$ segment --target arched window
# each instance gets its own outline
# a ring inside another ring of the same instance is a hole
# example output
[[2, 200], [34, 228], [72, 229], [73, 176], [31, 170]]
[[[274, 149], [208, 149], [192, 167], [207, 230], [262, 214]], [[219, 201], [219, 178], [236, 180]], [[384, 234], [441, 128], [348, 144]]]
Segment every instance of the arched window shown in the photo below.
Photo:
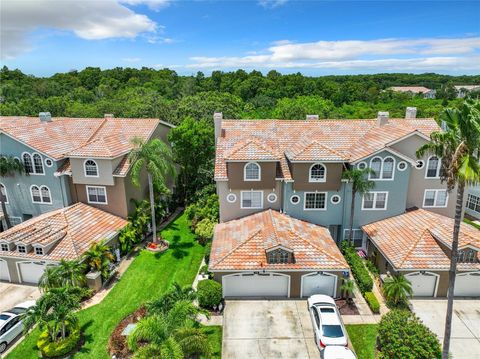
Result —
[[374, 157], [370, 163], [370, 167], [375, 173], [370, 173], [369, 177], [370, 179], [387, 180], [392, 180], [394, 176], [395, 164], [395, 160], [391, 157], [387, 157], [383, 159], [379, 157]]
[[40, 203], [51, 204], [52, 202], [50, 191], [48, 187], [47, 186], [43, 186], [39, 187], [35, 185], [32, 185], [30, 189], [31, 191], [32, 202], [35, 203]]
[[326, 168], [324, 165], [320, 164], [315, 164], [310, 167], [309, 177], [309, 181], [312, 182], [325, 182], [326, 180]]
[[44, 172], [43, 164], [41, 156], [38, 154], [33, 154], [33, 158], [34, 170], [36, 174], [43, 174]]
[[393, 177], [393, 173], [395, 164], [395, 160], [391, 157], [386, 157], [383, 162], [382, 175], [382, 179], [392, 179]]
[[31, 187], [31, 191], [32, 201], [35, 203], [41, 203], [42, 201], [42, 200], [39, 187], [34, 185], [32, 186]]
[[370, 166], [370, 168], [375, 172], [370, 174], [370, 178], [373, 179], [379, 179], [381, 175], [382, 165], [382, 159], [378, 157], [374, 157], [371, 161]]
[[256, 163], [252, 162], [245, 164], [244, 171], [244, 180], [247, 181], [260, 181], [261, 177], [261, 171], [260, 166]]
[[6, 188], [1, 182], [0, 184], [0, 201], [5, 202], [3, 203], [8, 203], [8, 200]]
[[23, 161], [26, 173], [34, 173], [34, 170], [32, 158], [30, 154], [26, 153], [25, 152], [22, 156]]
[[88, 160], [84, 162], [85, 176], [99, 177], [98, 176], [98, 167], [95, 161], [91, 160]]
[[428, 160], [427, 164], [426, 177], [427, 178], [438, 178], [440, 173], [440, 162], [439, 158], [435, 156], [431, 156]]
[[43, 186], [42, 185], [41, 190], [42, 203], [51, 203], [51, 199], [50, 192], [49, 188], [45, 186]]

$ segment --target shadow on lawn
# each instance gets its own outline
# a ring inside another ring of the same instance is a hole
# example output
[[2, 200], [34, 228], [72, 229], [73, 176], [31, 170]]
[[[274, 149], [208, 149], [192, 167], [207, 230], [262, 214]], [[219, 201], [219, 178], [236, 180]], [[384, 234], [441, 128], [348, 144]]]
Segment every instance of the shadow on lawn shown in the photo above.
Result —
[[190, 248], [194, 246], [194, 243], [190, 242], [181, 242], [181, 238], [180, 235], [176, 234], [171, 238], [169, 239], [170, 245], [169, 244], [169, 249], [165, 252], [157, 253], [155, 254], [155, 258], [159, 258], [165, 253], [171, 252], [173, 257], [177, 259], [181, 259], [189, 255], [189, 253], [186, 249]]

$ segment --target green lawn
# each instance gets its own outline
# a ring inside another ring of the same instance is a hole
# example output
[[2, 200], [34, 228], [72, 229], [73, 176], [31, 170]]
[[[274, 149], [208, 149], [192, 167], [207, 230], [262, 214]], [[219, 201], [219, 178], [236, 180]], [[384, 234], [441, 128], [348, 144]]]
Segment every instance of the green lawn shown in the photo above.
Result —
[[[121, 319], [138, 308], [143, 303], [161, 296], [175, 280], [182, 285], [190, 285], [193, 281], [199, 267], [204, 254], [204, 247], [200, 246], [191, 232], [188, 221], [185, 215], [181, 215], [166, 228], [162, 232], [162, 237], [170, 242], [170, 249], [164, 253], [154, 254], [144, 250], [136, 257], [120, 280], [100, 304], [79, 312], [80, 323], [85, 336], [85, 344], [73, 358], [82, 358], [109, 359], [106, 348], [110, 335]], [[37, 359], [36, 341], [38, 334], [38, 330], [34, 330], [8, 355], [7, 359]], [[212, 330], [212, 339], [218, 338], [218, 327]], [[221, 349], [221, 345], [213, 344]], [[220, 342], [221, 344], [221, 328], [220, 330]]]
[[463, 221], [466, 223], [467, 223], [480, 230], [480, 225], [477, 224], [470, 220], [465, 218]]
[[375, 351], [377, 331], [377, 324], [362, 324], [360, 325], [346, 325], [347, 332], [351, 340], [358, 359], [375, 359]]
[[209, 341], [212, 346], [212, 354], [211, 359], [221, 359], [222, 339], [222, 326], [205, 326], [203, 329], [206, 334], [207, 332], [209, 339]]

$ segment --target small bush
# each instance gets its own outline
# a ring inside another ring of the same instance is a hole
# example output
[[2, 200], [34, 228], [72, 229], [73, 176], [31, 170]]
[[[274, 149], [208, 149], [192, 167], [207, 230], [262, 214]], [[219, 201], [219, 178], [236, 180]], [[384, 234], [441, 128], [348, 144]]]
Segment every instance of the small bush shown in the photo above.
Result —
[[368, 260], [365, 262], [366, 266], [371, 273], [376, 277], [380, 276], [379, 275], [379, 271], [377, 267], [375, 265], [371, 260]]
[[205, 245], [205, 261], [208, 266], [209, 263], [211, 248], [211, 242], [210, 242]]
[[215, 306], [219, 305], [222, 299], [222, 286], [217, 282], [213, 280], [207, 279], [208, 280], [203, 280], [198, 283], [197, 292], [199, 305], [204, 308], [212, 309]]
[[436, 335], [427, 328], [413, 313], [402, 310], [392, 310], [381, 318], [378, 329], [378, 341], [380, 352], [379, 358], [384, 359], [391, 358], [414, 359], [426, 359], [441, 358], [441, 347]]
[[378, 314], [380, 311], [380, 305], [374, 293], [372, 292], [365, 292], [364, 295], [364, 297], [366, 301], [373, 313]]
[[373, 281], [369, 274], [369, 273], [363, 262], [363, 259], [360, 258], [353, 247], [346, 246], [346, 241], [342, 246], [344, 252], [344, 256], [348, 263], [352, 271], [353, 275], [356, 280], [360, 290], [363, 294], [366, 292], [371, 292], [373, 285]]
[[51, 342], [49, 334], [47, 330], [43, 331], [39, 336], [37, 342], [37, 346], [41, 352], [43, 357], [52, 358], [66, 355], [75, 349], [80, 339], [80, 330], [78, 326], [69, 329], [69, 335], [63, 340], [56, 342]]
[[199, 243], [203, 245], [205, 244], [212, 239], [216, 223], [207, 218], [205, 218], [196, 224], [195, 231], [195, 233], [198, 237]]

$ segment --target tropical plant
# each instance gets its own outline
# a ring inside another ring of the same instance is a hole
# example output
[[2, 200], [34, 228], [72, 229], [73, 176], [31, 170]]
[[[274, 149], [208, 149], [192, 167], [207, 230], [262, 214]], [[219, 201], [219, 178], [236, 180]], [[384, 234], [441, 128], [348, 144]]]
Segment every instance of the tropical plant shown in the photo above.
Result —
[[174, 282], [172, 288], [165, 294], [158, 299], [154, 301], [150, 302], [146, 304], [146, 308], [149, 314], [157, 314], [166, 313], [172, 309], [177, 302], [182, 301], [192, 301], [196, 299], [197, 295], [193, 288], [189, 287], [182, 287], [176, 282]]
[[199, 243], [203, 245], [205, 244], [212, 239], [216, 222], [211, 222], [213, 221], [208, 218], [204, 218], [197, 224], [195, 229], [195, 233], [198, 237], [199, 241]]
[[413, 295], [413, 291], [410, 282], [401, 274], [389, 277], [384, 281], [382, 288], [385, 296], [388, 303], [390, 303], [394, 306], [398, 306], [407, 303], [408, 298]]
[[364, 195], [374, 188], [375, 184], [373, 181], [368, 180], [368, 175], [375, 172], [369, 168], [362, 169], [354, 168], [345, 170], [342, 175], [342, 179], [347, 180], [352, 186], [352, 195], [350, 212], [349, 225], [349, 231], [348, 242], [350, 246], [353, 241], [353, 228], [355, 208], [356, 194], [362, 196]]
[[38, 285], [41, 290], [46, 291], [52, 288], [65, 287], [83, 287], [86, 283], [86, 278], [85, 273], [86, 269], [86, 265], [76, 260], [69, 261], [65, 260], [61, 260], [58, 266], [48, 266], [47, 268], [41, 277]]
[[173, 155], [169, 146], [159, 139], [154, 139], [147, 142], [140, 138], [136, 137], [131, 140], [134, 148], [128, 156], [129, 160], [132, 164], [131, 177], [132, 183], [136, 186], [140, 188], [142, 171], [146, 170], [148, 179], [149, 193], [151, 214], [153, 237], [153, 242], [157, 243], [156, 223], [154, 193], [154, 189], [159, 192], [168, 193], [167, 183], [169, 177], [174, 178], [176, 174], [176, 170], [173, 161]]
[[459, 109], [448, 108], [443, 111], [437, 122], [446, 131], [436, 131], [430, 134], [430, 142], [421, 147], [417, 152], [417, 156], [421, 157], [426, 154], [432, 154], [441, 159], [441, 168], [440, 175], [442, 182], [446, 182], [448, 191], [452, 191], [456, 187], [457, 194], [450, 260], [447, 308], [442, 358], [447, 359], [450, 345], [454, 292], [458, 254], [458, 242], [460, 227], [463, 215], [463, 206], [465, 187], [468, 183], [478, 183], [480, 179], [480, 101], [469, 100], [464, 102]]
[[[139, 321], [133, 331], [128, 337], [128, 346], [134, 353], [134, 358], [163, 358], [182, 359], [190, 356], [194, 354], [201, 354], [206, 357], [210, 356], [211, 350], [207, 335], [200, 330], [196, 321], [197, 315], [204, 312], [188, 300], [180, 300], [167, 312], [162, 312], [152, 315], [147, 316]], [[139, 343], [146, 343], [140, 349]]]
[[199, 282], [197, 288], [198, 298], [198, 302], [201, 307], [211, 309], [219, 305], [222, 299], [222, 288], [221, 284], [215, 281], [216, 280], [207, 279]]
[[344, 277], [343, 282], [340, 288], [342, 292], [348, 303], [351, 303], [352, 301], [352, 296], [354, 289], [354, 281], [350, 279], [345, 279]]
[[120, 246], [120, 250], [122, 254], [125, 254], [130, 253], [134, 246], [140, 241], [141, 237], [137, 231], [137, 229], [130, 223], [122, 229], [119, 234], [118, 238]]
[[92, 243], [90, 247], [84, 254], [84, 261], [90, 271], [96, 271], [101, 273], [103, 280], [107, 279], [110, 274], [110, 265], [115, 259], [114, 255], [110, 252], [110, 247], [105, 244], [106, 242], [104, 239], [99, 242]]
[[[23, 163], [19, 160], [10, 156], [0, 156], [0, 177], [14, 176], [16, 174], [24, 174], [24, 173], [28, 174], [25, 170]], [[4, 218], [7, 229], [11, 227], [11, 223], [6, 209], [5, 200], [6, 193], [3, 192], [4, 188], [0, 187], [0, 204], [1, 208]]]
[[380, 304], [377, 298], [373, 292], [365, 292], [364, 295], [364, 297], [366, 301], [373, 313], [377, 314], [380, 313]]

